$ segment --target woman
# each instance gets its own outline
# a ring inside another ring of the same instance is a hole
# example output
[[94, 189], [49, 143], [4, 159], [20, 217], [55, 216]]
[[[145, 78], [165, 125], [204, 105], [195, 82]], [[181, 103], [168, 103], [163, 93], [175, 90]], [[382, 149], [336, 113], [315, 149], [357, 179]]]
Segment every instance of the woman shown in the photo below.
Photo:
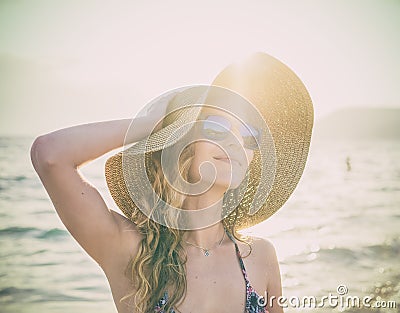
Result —
[[[264, 53], [256, 53], [239, 65], [230, 65], [219, 74], [206, 94], [205, 102], [196, 101], [200, 89], [194, 88], [177, 93], [162, 110], [153, 106], [148, 115], [134, 119], [132, 128], [129, 119], [86, 124], [59, 130], [36, 139], [31, 150], [32, 162], [62, 221], [71, 234], [92, 258], [100, 265], [108, 279], [118, 312], [284, 312], [275, 299], [281, 296], [281, 278], [275, 250], [271, 242], [265, 239], [241, 236], [237, 231], [263, 221], [279, 209], [292, 193], [303, 171], [309, 147], [313, 118], [311, 100], [304, 86], [295, 74], [279, 61]], [[126, 132], [128, 142], [137, 142], [132, 147], [111, 157], [106, 164], [106, 178], [112, 196], [125, 216], [107, 208], [99, 192], [81, 177], [78, 171], [80, 166], [114, 149], [123, 146]], [[190, 124], [191, 128], [166, 145], [166, 136]], [[188, 101], [188, 91], [190, 96], [189, 104], [208, 103], [200, 108], [180, 106]], [[176, 158], [162, 156], [169, 150], [179, 153]], [[221, 90], [238, 92], [233, 97], [225, 96]], [[151, 127], [167, 114], [155, 129]], [[188, 110], [195, 114], [180, 113]]]

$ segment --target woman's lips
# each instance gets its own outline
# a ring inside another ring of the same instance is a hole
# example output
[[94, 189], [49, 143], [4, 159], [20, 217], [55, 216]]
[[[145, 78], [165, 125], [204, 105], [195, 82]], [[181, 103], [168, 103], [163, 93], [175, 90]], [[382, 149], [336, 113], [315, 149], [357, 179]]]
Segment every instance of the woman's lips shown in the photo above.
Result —
[[[219, 161], [223, 161], [222, 162], [230, 164], [230, 159], [225, 157], [215, 157], [213, 158]], [[232, 160], [232, 161], [237, 163], [239, 166], [240, 164], [237, 160], [233, 159]]]
[[215, 158], [215, 159], [226, 163], [230, 163], [230, 160], [227, 158]]

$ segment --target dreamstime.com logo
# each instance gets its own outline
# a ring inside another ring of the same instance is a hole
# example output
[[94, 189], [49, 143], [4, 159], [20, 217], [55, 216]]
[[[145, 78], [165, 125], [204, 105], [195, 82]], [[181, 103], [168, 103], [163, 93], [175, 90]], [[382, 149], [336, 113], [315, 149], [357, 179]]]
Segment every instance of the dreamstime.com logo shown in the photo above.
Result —
[[259, 306], [267, 306], [272, 307], [278, 305], [284, 308], [290, 307], [295, 308], [320, 308], [324, 307], [339, 308], [342, 310], [349, 308], [396, 308], [397, 304], [396, 301], [375, 300], [369, 296], [360, 297], [356, 296], [347, 295], [348, 289], [346, 285], [342, 284], [336, 288], [336, 294], [329, 293], [328, 295], [320, 297], [310, 296], [305, 296], [301, 297], [293, 296], [288, 298], [284, 296], [277, 297], [273, 296], [269, 297], [266, 291], [264, 296], [260, 296], [257, 300]]

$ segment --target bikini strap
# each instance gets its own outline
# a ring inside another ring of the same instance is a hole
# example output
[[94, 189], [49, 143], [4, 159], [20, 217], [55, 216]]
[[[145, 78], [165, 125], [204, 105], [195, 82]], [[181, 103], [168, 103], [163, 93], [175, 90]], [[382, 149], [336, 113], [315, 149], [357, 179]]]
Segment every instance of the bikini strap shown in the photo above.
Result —
[[248, 283], [248, 279], [246, 270], [244, 264], [244, 263], [241, 256], [240, 251], [236, 242], [236, 241], [230, 233], [226, 230], [225, 231], [228, 236], [233, 242], [235, 246], [236, 254], [239, 261], [240, 265], [244, 278], [246, 282], [247, 283]]

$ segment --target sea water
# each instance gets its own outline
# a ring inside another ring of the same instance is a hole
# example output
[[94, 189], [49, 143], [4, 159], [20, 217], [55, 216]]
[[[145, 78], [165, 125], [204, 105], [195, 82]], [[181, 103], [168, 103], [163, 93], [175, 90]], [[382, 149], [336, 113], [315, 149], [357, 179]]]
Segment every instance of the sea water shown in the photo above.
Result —
[[[268, 220], [245, 231], [249, 234], [270, 240], [275, 246], [281, 272], [283, 295], [287, 299], [285, 312], [317, 312], [360, 311], [355, 307], [325, 306], [317, 309], [296, 304], [296, 298], [300, 301], [306, 297], [314, 297], [318, 301], [330, 294], [338, 296], [340, 292], [346, 291], [343, 295], [363, 297], [370, 296], [373, 300], [397, 301], [397, 309], [362, 309], [361, 312], [400, 312], [400, 141], [363, 141], [359, 142], [338, 142], [312, 143], [303, 176], [287, 202]], [[29, 312], [54, 313], [76, 312], [95, 313], [116, 312], [108, 283], [101, 269], [76, 242], [61, 222], [43, 186], [30, 161], [30, 148], [34, 138], [12, 137], [1, 137], [0, 142], [0, 313]], [[104, 161], [114, 153], [110, 153], [84, 166], [81, 171], [87, 180], [97, 187], [109, 207], [119, 212], [107, 189], [104, 174]]]

